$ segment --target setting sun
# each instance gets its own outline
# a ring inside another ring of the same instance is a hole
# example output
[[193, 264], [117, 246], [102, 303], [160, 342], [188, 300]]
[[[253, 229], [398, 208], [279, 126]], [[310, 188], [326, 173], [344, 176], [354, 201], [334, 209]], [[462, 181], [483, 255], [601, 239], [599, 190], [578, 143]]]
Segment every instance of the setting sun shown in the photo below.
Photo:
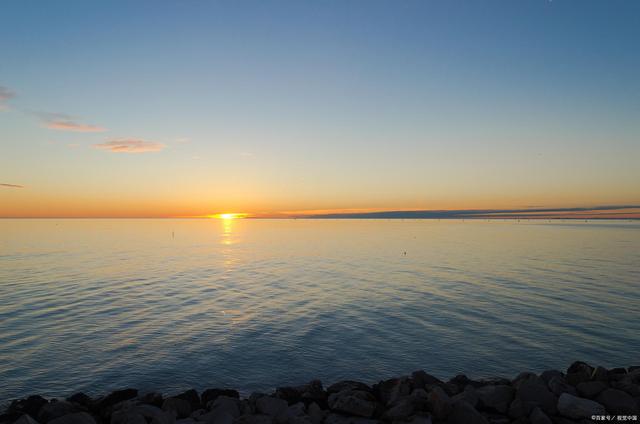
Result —
[[211, 216], [211, 217], [219, 219], [229, 220], [234, 219], [239, 219], [247, 217], [247, 214], [243, 213], [223, 213], [221, 214], [216, 214]]

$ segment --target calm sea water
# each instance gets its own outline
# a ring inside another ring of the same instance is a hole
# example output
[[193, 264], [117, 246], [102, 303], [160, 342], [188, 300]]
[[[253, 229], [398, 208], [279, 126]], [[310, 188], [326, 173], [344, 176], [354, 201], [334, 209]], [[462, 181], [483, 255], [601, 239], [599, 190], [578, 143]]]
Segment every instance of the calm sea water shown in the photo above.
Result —
[[246, 393], [319, 378], [328, 383], [348, 378], [371, 382], [421, 369], [447, 379], [460, 371], [476, 377], [494, 375], [512, 376], [520, 371], [564, 367], [577, 358], [606, 366], [638, 365], [640, 348], [640, 222], [527, 222], [332, 220], [0, 220], [0, 402], [35, 392], [59, 397], [81, 390], [93, 395], [125, 386], [171, 392], [188, 388], [235, 387]]

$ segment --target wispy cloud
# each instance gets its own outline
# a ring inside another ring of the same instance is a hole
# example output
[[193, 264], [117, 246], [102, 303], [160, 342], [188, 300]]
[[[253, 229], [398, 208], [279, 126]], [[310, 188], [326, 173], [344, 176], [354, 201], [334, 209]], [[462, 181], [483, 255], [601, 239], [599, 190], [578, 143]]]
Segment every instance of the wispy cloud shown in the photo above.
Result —
[[81, 123], [77, 121], [77, 119], [69, 115], [58, 113], [39, 113], [37, 114], [43, 121], [43, 123], [46, 128], [63, 131], [84, 132], [101, 132], [106, 131], [106, 128], [97, 125]]
[[24, 186], [22, 185], [14, 184], [4, 183], [0, 183], [0, 187], [13, 188], [24, 188]]
[[0, 86], [0, 111], [8, 110], [10, 108], [7, 104], [8, 100], [9, 100], [15, 97], [15, 93], [7, 88], [8, 87]]
[[95, 148], [116, 153], [137, 153], [156, 152], [164, 149], [165, 145], [162, 143], [141, 139], [127, 138], [120, 138], [118, 139], [112, 139], [105, 142], [93, 145]]

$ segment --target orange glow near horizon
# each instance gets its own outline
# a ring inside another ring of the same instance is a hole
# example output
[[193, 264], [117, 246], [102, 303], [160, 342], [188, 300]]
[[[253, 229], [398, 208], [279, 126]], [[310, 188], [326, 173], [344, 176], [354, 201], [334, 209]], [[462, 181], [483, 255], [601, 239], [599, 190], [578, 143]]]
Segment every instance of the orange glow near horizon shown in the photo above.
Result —
[[249, 215], [245, 213], [223, 213], [219, 214], [209, 215], [210, 218], [213, 218], [226, 220], [241, 219], [245, 218]]

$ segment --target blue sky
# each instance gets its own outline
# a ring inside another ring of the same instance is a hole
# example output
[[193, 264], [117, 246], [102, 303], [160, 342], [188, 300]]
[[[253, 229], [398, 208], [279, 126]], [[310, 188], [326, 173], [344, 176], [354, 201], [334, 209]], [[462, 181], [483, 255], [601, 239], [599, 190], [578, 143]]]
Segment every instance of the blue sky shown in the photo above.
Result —
[[23, 1], [4, 1], [0, 34], [0, 86], [13, 95], [4, 97], [0, 121], [2, 149], [0, 183], [22, 185], [24, 189], [0, 189], [2, 215], [197, 215], [224, 211], [275, 212], [300, 210], [476, 208], [634, 204], [640, 201], [640, 48], [640, 3], [636, 1], [218, 1]]

